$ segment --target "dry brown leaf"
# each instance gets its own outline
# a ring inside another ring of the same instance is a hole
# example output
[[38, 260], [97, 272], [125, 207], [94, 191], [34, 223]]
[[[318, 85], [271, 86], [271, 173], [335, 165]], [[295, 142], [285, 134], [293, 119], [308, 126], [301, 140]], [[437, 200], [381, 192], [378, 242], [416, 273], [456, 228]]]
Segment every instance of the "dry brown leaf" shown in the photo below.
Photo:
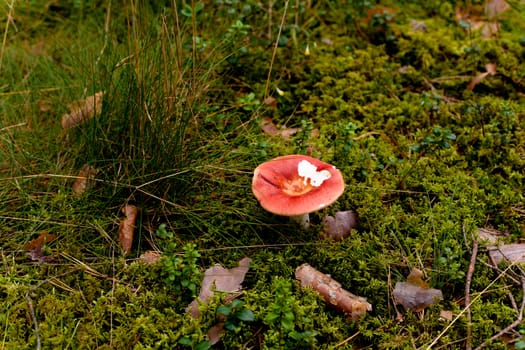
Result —
[[91, 184], [98, 170], [92, 167], [87, 164], [85, 164], [79, 172], [75, 181], [72, 186], [73, 192], [78, 195], [84, 193]]
[[485, 2], [485, 6], [472, 6], [464, 8], [456, 7], [456, 20], [466, 22], [470, 25], [470, 29], [481, 32], [482, 37], [489, 38], [497, 35], [500, 29], [500, 25], [497, 20], [499, 15], [511, 8], [504, 0], [489, 0]]
[[271, 96], [269, 96], [265, 98], [263, 102], [265, 102], [263, 103], [273, 109], [274, 108], [276, 108], [277, 104], [277, 100], [273, 97]]
[[207, 336], [209, 341], [211, 345], [214, 345], [219, 342], [221, 337], [225, 332], [224, 326], [224, 322], [220, 322], [208, 329]]
[[358, 215], [355, 211], [349, 210], [351, 211], [340, 211], [335, 214], [335, 217], [329, 216], [324, 217], [322, 221], [323, 225], [323, 231], [321, 234], [323, 238], [328, 239], [332, 239], [337, 241], [342, 239], [346, 237], [350, 234], [351, 230], [357, 226], [358, 220]]
[[441, 310], [440, 313], [440, 319], [444, 320], [451, 321], [454, 319], [454, 313], [452, 311], [448, 310]]
[[55, 235], [42, 231], [40, 235], [36, 238], [27, 243], [23, 248], [24, 250], [28, 250], [27, 254], [33, 261], [37, 261], [40, 263], [50, 263], [55, 261], [55, 257], [44, 254], [43, 247], [45, 245], [56, 239]]
[[485, 2], [485, 13], [487, 17], [492, 19], [496, 17], [502, 13], [510, 9], [509, 5], [506, 1], [502, 0], [489, 0]]
[[204, 274], [199, 295], [189, 306], [188, 310], [192, 317], [197, 318], [199, 313], [198, 307], [199, 303], [207, 303], [209, 299], [213, 295], [215, 291], [219, 291], [229, 293], [234, 293], [240, 291], [242, 283], [250, 265], [251, 259], [247, 258], [244, 258], [239, 261], [239, 266], [231, 269], [227, 269], [218, 264], [207, 269]]
[[505, 245], [487, 247], [489, 256], [492, 262], [497, 267], [501, 262], [506, 261], [513, 264], [516, 263], [525, 263], [525, 244], [521, 243], [515, 243], [513, 244], [503, 244]]
[[42, 246], [39, 246], [34, 249], [26, 253], [33, 261], [38, 261], [39, 264], [51, 263], [55, 262], [55, 258], [54, 256], [46, 255], [45, 254]]
[[102, 102], [103, 92], [97, 92], [96, 94], [88, 97], [82, 100], [76, 101], [68, 105], [69, 113], [63, 115], [61, 121], [62, 126], [64, 129], [68, 129], [81, 123], [97, 114], [100, 114], [102, 107]]
[[125, 216], [125, 218], [121, 220], [119, 227], [119, 234], [118, 239], [121, 246], [123, 250], [124, 254], [130, 253], [133, 241], [134, 231], [136, 219], [138, 212], [138, 208], [133, 205], [127, 204], [121, 209]]
[[301, 283], [301, 287], [310, 287], [321, 295], [325, 301], [340, 311], [346, 314], [349, 319], [356, 321], [360, 319], [368, 311], [372, 311], [372, 305], [366, 301], [366, 298], [360, 297], [353, 294], [342, 288], [341, 284], [330, 277], [330, 276], [323, 273], [310, 266], [310, 265], [306, 263], [299, 266], [295, 272], [295, 276]]
[[471, 82], [469, 84], [466, 89], [470, 91], [472, 91], [475, 87], [478, 84], [487, 76], [492, 76], [496, 74], [496, 65], [492, 63], [490, 63], [486, 65], [486, 72], [480, 74], [473, 78]]
[[423, 273], [419, 269], [414, 268], [409, 275], [406, 282], [397, 282], [393, 291], [393, 296], [396, 304], [400, 304], [406, 309], [410, 309], [416, 311], [420, 311], [444, 298], [443, 297], [441, 290], [430, 288], [427, 283], [422, 280]]
[[52, 107], [51, 103], [49, 101], [41, 99], [37, 101], [38, 110], [42, 113], [46, 113], [50, 111]]
[[23, 247], [24, 250], [32, 250], [38, 247], [41, 247], [47, 244], [56, 239], [56, 236], [45, 231], [42, 231], [38, 237], [25, 244]]
[[425, 32], [425, 33], [429, 30], [424, 22], [413, 19], [411, 19], [410, 22], [411, 29], [415, 32]]
[[280, 129], [274, 124], [271, 118], [267, 117], [263, 117], [260, 124], [262, 131], [268, 135], [273, 136], [280, 136], [287, 140], [292, 136], [297, 133], [300, 129], [296, 128], [292, 128]]
[[158, 262], [160, 258], [161, 254], [157, 251], [148, 250], [140, 255], [139, 257], [139, 261], [146, 264], [154, 264]]

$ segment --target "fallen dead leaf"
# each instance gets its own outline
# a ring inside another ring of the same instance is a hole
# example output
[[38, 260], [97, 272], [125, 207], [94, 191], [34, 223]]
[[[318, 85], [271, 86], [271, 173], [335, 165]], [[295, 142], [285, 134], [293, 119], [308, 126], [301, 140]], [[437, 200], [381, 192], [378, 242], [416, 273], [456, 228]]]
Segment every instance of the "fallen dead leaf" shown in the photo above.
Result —
[[279, 129], [273, 122], [271, 118], [267, 117], [263, 117], [260, 124], [262, 131], [268, 135], [273, 136], [280, 136], [284, 138], [285, 140], [289, 140], [290, 136], [292, 136], [297, 133], [300, 129], [296, 128], [291, 128]]
[[488, 38], [495, 36], [499, 33], [500, 27], [498, 20], [499, 15], [510, 9], [510, 6], [503, 0], [486, 0], [484, 6], [468, 6], [464, 8], [457, 6], [455, 15], [458, 22], [467, 22], [471, 30], [477, 31], [481, 31], [481, 37]]
[[44, 254], [43, 247], [39, 246], [34, 249], [26, 253], [33, 261], [38, 261], [38, 263], [42, 264], [46, 264], [51, 263], [55, 261], [55, 257], [54, 256], [46, 255]]
[[214, 345], [219, 342], [221, 337], [225, 332], [224, 326], [225, 322], [220, 322], [208, 329], [207, 336], [209, 341], [211, 345]]
[[37, 101], [37, 105], [38, 109], [41, 113], [46, 113], [50, 111], [52, 107], [51, 103], [49, 101], [40, 99], [42, 100], [40, 100]]
[[452, 311], [448, 310], [441, 310], [440, 313], [440, 319], [444, 320], [451, 321], [454, 319], [454, 313]]
[[351, 230], [357, 226], [358, 220], [358, 215], [355, 211], [349, 210], [351, 211], [342, 211], [336, 212], [335, 217], [327, 216], [322, 219], [323, 226], [323, 230], [321, 236], [326, 239], [332, 239], [337, 241], [342, 239], [346, 237], [350, 234]]
[[95, 115], [100, 113], [102, 109], [102, 102], [103, 92], [97, 92], [96, 94], [88, 97], [82, 100], [75, 101], [68, 106], [69, 110], [69, 113], [63, 115], [61, 119], [61, 124], [64, 129], [68, 129], [77, 125], [91, 118]]
[[41, 247], [51, 242], [56, 239], [56, 236], [45, 231], [42, 231], [38, 237], [25, 244], [23, 247], [24, 250], [32, 250], [38, 247]]
[[295, 272], [295, 276], [301, 283], [301, 287], [310, 287], [321, 295], [325, 301], [340, 311], [346, 314], [349, 319], [355, 321], [359, 320], [368, 311], [372, 311], [372, 306], [365, 298], [357, 296], [342, 288], [341, 284], [333, 279], [329, 276], [317, 270], [306, 263], [304, 263], [297, 268]]
[[38, 263], [51, 263], [55, 261], [55, 257], [44, 254], [43, 247], [47, 244], [56, 239], [55, 235], [42, 231], [40, 235], [36, 238], [27, 243], [23, 248], [24, 250], [28, 250], [27, 255], [34, 261], [38, 261]]
[[428, 30], [426, 25], [424, 22], [413, 19], [411, 19], [410, 22], [411, 29], [415, 32], [425, 32], [425, 34]]
[[271, 108], [276, 108], [277, 104], [277, 100], [273, 97], [271, 96], [269, 96], [265, 98], [263, 102], [265, 102], [263, 103]]
[[200, 303], [207, 303], [210, 297], [213, 296], [215, 291], [219, 291], [227, 293], [234, 293], [240, 291], [242, 283], [249, 268], [251, 259], [247, 258], [244, 258], [239, 261], [239, 266], [231, 269], [227, 269], [218, 264], [209, 268], [205, 271], [200, 290], [199, 296], [190, 303], [188, 310], [191, 316], [195, 318], [198, 317], [199, 313], [198, 307]]
[[161, 254], [157, 251], [148, 250], [140, 255], [139, 257], [139, 261], [146, 264], [154, 264], [158, 262], [160, 258]]
[[396, 304], [400, 304], [406, 309], [410, 309], [416, 311], [420, 311], [444, 298], [443, 297], [441, 290], [430, 288], [427, 283], [422, 280], [423, 273], [418, 269], [414, 268], [409, 275], [406, 282], [397, 282], [393, 291], [393, 296]]
[[79, 195], [85, 192], [86, 190], [91, 184], [98, 170], [92, 167], [87, 164], [85, 164], [79, 172], [75, 181], [72, 186], [72, 189], [75, 194]]
[[123, 250], [124, 254], [130, 253], [133, 241], [134, 231], [136, 219], [138, 212], [138, 208], [133, 205], [127, 204], [121, 209], [125, 216], [125, 218], [121, 220], [119, 227], [119, 234], [118, 239], [121, 246]]
[[486, 77], [490, 75], [491, 76], [495, 75], [496, 73], [496, 65], [492, 63], [490, 63], [486, 65], [486, 72], [479, 74], [471, 80], [466, 89], [470, 91], [472, 91], [475, 87], [478, 84]]
[[510, 9], [509, 5], [506, 1], [502, 0], [489, 0], [485, 2], [485, 13], [487, 17], [492, 19], [496, 17], [502, 13]]

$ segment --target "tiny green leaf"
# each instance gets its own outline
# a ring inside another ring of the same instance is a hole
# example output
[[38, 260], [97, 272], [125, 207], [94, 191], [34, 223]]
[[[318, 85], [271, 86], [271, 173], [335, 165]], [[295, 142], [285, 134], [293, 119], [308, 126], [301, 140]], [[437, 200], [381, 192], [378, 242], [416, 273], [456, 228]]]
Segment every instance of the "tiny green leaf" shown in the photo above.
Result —
[[255, 317], [252, 311], [248, 309], [244, 308], [235, 313], [234, 316], [238, 319], [242, 321], [248, 321], [248, 322], [256, 320], [255, 319]]
[[200, 343], [196, 345], [195, 345], [194, 349], [197, 350], [206, 350], [211, 348], [211, 343], [208, 341], [204, 341]]
[[231, 311], [231, 306], [227, 305], [222, 305], [217, 308], [217, 313], [221, 315], [228, 316], [230, 315]]

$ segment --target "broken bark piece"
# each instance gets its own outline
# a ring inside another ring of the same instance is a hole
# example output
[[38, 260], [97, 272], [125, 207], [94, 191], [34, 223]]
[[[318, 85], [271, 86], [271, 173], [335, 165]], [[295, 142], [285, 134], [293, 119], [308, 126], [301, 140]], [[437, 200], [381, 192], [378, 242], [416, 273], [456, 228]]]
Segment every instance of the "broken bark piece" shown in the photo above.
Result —
[[512, 264], [519, 263], [525, 263], [525, 244], [513, 243], [515, 244], [506, 244], [498, 246], [493, 246], [487, 247], [489, 256], [494, 265], [497, 266], [505, 260]]
[[494, 229], [488, 228], [479, 228], [476, 233], [477, 236], [479, 241], [482, 242], [484, 241], [488, 243], [493, 245], [497, 244], [497, 242], [502, 240], [506, 235], [502, 232]]
[[306, 263], [304, 263], [297, 268], [295, 272], [295, 276], [301, 283], [301, 287], [310, 287], [321, 295], [325, 301], [347, 315], [350, 320], [357, 321], [368, 311], [372, 311], [372, 305], [366, 301], [366, 298], [360, 297], [353, 294], [342, 288], [341, 284], [333, 279], [329, 276], [317, 270]]
[[441, 290], [430, 288], [427, 283], [422, 280], [423, 273], [418, 269], [414, 268], [409, 275], [406, 282], [397, 282], [393, 291], [393, 296], [396, 304], [400, 304], [406, 309], [410, 309], [416, 311], [421, 311], [429, 306], [434, 304], [443, 298]]

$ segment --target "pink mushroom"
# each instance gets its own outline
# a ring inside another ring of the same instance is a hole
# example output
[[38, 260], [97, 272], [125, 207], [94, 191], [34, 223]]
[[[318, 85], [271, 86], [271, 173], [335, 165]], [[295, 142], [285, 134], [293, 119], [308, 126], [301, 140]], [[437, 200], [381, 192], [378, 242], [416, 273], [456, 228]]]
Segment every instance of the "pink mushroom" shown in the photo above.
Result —
[[326, 207], [336, 201], [344, 190], [344, 181], [340, 171], [333, 166], [312, 157], [301, 155], [289, 155], [275, 158], [258, 166], [255, 170], [252, 185], [252, 191], [264, 209], [272, 213], [283, 216], [288, 216], [305, 228], [309, 228], [309, 213]]

